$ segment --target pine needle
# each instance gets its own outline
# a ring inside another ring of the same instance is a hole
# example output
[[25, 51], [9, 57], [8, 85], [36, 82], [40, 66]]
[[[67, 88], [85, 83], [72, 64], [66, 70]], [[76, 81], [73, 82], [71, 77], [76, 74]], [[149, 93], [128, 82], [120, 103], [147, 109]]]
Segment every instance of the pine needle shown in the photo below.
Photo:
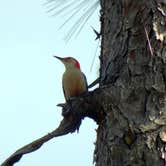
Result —
[[84, 14], [80, 15], [82, 16], [80, 17], [79, 18], [70, 29], [65, 37], [65, 40], [66, 42], [70, 40], [73, 35], [74, 37], [74, 33], [77, 37], [78, 35], [84, 26], [86, 22], [87, 23], [88, 20], [92, 15], [96, 9], [98, 5], [98, 1], [95, 2], [95, 3], [86, 10], [85, 9]]
[[63, 16], [63, 17], [67, 16], [67, 20], [66, 18], [64, 22], [58, 29], [64, 28], [63, 27], [69, 23], [74, 18], [76, 18], [76, 20], [71, 27], [65, 36], [64, 39], [67, 43], [73, 36], [77, 37], [80, 33], [83, 28], [95, 11], [99, 5], [99, 0], [47, 0], [46, 5], [48, 10], [46, 12], [53, 13], [52, 16], [64, 15]]
[[92, 72], [92, 70], [95, 60], [99, 46], [100, 40], [99, 38], [97, 45], [94, 56], [93, 57], [92, 64], [91, 62], [90, 72]]
[[149, 49], [152, 57], [153, 55], [153, 51], [150, 41], [146, 27], [144, 25], [144, 28], [146, 36], [148, 43]]

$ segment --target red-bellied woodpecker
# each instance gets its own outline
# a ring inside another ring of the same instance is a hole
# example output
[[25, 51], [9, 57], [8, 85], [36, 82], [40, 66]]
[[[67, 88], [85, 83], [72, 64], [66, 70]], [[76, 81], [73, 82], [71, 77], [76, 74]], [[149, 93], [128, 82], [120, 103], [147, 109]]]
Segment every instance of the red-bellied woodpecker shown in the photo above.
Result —
[[77, 96], [87, 91], [88, 90], [87, 85], [87, 81], [85, 76], [82, 72], [80, 68], [80, 64], [79, 63], [75, 58], [71, 57], [67, 57], [63, 58], [57, 56], [53, 56], [56, 58], [60, 60], [65, 66], [66, 70], [63, 75], [62, 82], [62, 83], [64, 94], [66, 101], [73, 97]]

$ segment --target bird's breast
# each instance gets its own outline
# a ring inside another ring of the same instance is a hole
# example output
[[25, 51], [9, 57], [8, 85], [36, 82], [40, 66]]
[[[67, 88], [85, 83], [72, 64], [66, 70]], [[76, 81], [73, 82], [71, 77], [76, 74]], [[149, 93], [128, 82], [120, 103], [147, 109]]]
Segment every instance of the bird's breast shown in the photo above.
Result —
[[66, 71], [63, 75], [63, 85], [65, 98], [68, 99], [68, 98], [76, 96], [86, 91], [87, 87], [86, 86], [86, 82], [83, 75], [81, 71], [77, 70], [73, 70], [75, 71]]

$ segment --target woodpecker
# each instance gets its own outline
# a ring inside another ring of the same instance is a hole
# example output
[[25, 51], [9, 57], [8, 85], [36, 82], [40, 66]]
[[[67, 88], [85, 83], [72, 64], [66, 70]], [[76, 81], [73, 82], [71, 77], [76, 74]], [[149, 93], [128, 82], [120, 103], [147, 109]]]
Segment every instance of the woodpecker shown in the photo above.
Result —
[[72, 57], [67, 57], [61, 58], [63, 57], [53, 56], [56, 58], [60, 60], [64, 65], [66, 70], [65, 71], [62, 78], [62, 85], [65, 99], [66, 99], [67, 102], [70, 98], [75, 97], [83, 93], [88, 91], [87, 81], [85, 76], [83, 72], [81, 71], [79, 62], [74, 58]]

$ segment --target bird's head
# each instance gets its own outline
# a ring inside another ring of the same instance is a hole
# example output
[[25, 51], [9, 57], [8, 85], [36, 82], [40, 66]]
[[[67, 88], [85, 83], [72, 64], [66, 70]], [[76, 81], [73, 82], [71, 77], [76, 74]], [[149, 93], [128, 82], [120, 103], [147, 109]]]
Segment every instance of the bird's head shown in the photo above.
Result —
[[63, 57], [53, 56], [56, 58], [60, 60], [65, 66], [66, 70], [69, 69], [74, 69], [72, 68], [79, 69], [80, 69], [80, 64], [79, 63], [75, 58], [71, 57], [67, 57], [61, 58]]

